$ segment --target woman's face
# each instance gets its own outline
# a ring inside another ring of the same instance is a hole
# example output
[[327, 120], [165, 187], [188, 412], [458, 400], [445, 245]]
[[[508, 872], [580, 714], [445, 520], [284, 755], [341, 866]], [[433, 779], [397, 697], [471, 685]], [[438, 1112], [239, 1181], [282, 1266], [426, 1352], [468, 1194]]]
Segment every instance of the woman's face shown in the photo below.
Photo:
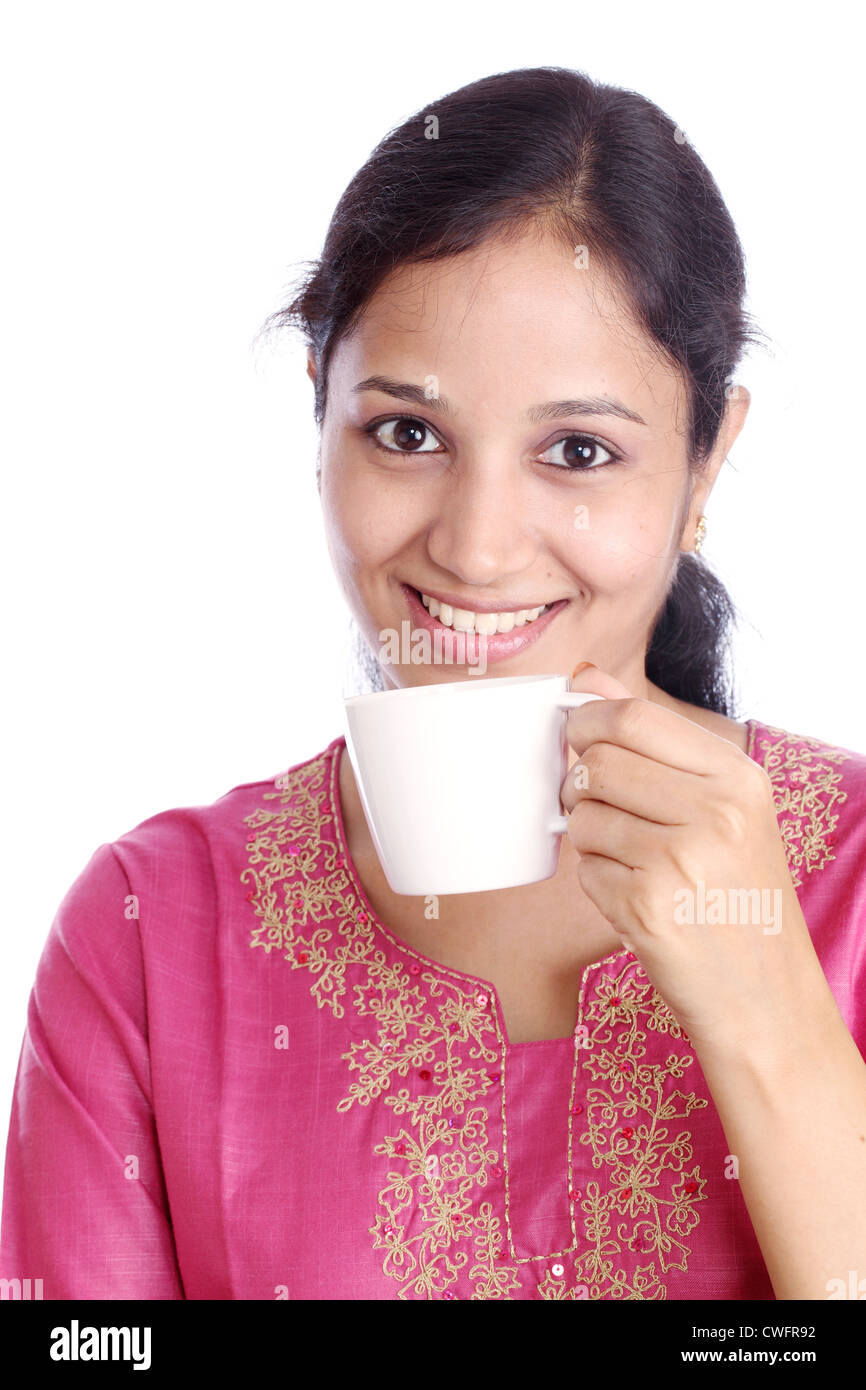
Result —
[[330, 553], [352, 613], [382, 665], [386, 684], [401, 686], [459, 679], [474, 673], [501, 676], [571, 671], [579, 660], [591, 661], [640, 694], [645, 692], [644, 653], [679, 550], [692, 550], [695, 527], [715, 475], [744, 419], [749, 397], [741, 390], [730, 402], [716, 450], [701, 474], [690, 480], [686, 452], [686, 396], [678, 376], [631, 320], [600, 269], [578, 267], [570, 251], [551, 239], [528, 236], [512, 244], [490, 243], [468, 254], [394, 272], [369, 302], [354, 333], [339, 343], [331, 359], [320, 453], [320, 487]]

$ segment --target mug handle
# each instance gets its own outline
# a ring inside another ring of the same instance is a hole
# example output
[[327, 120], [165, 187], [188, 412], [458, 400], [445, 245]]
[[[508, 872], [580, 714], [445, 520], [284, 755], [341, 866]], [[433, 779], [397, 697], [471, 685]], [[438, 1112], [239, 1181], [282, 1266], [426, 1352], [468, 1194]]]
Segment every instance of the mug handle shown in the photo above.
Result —
[[[592, 700], [601, 700], [606, 698], [593, 693], [568, 691], [556, 696], [556, 703], [559, 708], [565, 711], [579, 707]], [[549, 832], [558, 835], [566, 833], [568, 826], [569, 816], [561, 815], [554, 818], [549, 827]]]

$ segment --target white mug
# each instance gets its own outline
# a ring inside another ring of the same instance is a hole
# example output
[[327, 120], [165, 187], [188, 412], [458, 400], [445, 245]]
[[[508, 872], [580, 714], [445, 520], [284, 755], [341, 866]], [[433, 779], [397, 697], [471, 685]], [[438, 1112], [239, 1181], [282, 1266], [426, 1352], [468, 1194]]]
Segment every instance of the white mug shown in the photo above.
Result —
[[536, 882], [554, 876], [568, 818], [562, 815], [559, 793], [569, 765], [563, 713], [602, 696], [570, 691], [566, 675], [530, 675], [415, 686], [353, 697], [344, 701], [346, 741], [366, 819], [387, 880], [395, 893], [421, 896], [487, 891]]

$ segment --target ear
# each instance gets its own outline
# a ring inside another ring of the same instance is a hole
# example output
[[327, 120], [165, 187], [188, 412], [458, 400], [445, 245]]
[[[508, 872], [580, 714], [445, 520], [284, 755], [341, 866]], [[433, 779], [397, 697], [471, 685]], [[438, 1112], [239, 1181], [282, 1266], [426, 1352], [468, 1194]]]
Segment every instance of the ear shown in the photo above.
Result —
[[312, 348], [309, 348], [307, 354], [307, 364], [306, 371], [311, 381], [315, 382], [316, 370], [315, 356]]
[[698, 473], [694, 475], [693, 486], [680, 540], [680, 550], [688, 554], [694, 550], [694, 538], [699, 518], [704, 514], [707, 502], [720, 470], [744, 423], [751, 399], [749, 391], [743, 385], [735, 384], [727, 388], [726, 408], [715, 445]]

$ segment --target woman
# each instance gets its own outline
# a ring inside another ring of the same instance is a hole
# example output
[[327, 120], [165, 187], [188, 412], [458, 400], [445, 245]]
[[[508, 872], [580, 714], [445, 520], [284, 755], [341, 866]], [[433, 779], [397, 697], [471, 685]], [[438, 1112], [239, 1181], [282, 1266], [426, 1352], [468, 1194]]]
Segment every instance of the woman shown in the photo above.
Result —
[[238, 786], [210, 806], [167, 810], [97, 851], [61, 905], [39, 967], [18, 1074], [7, 1153], [2, 1275], [44, 1279], [44, 1298], [337, 1299], [440, 1298], [749, 1299], [842, 1297], [866, 1271], [866, 1017], [863, 874], [866, 759], [732, 713], [725, 656], [731, 600], [697, 555], [712, 484], [747, 415], [749, 392], [731, 383], [749, 331], [741, 246], [711, 175], [668, 117], [643, 98], [557, 67], [494, 75], [451, 94], [389, 134], [350, 183], [333, 218], [321, 259], [277, 321], [305, 328], [320, 436], [319, 483], [330, 553], [380, 687], [466, 679], [467, 663], [380, 665], [381, 638], [402, 625], [477, 632], [492, 677], [574, 671], [573, 687], [604, 696], [569, 715], [570, 770], [561, 794], [570, 822], [555, 877], [526, 887], [426, 901], [391, 892], [371, 842], [343, 739], [272, 781]]

